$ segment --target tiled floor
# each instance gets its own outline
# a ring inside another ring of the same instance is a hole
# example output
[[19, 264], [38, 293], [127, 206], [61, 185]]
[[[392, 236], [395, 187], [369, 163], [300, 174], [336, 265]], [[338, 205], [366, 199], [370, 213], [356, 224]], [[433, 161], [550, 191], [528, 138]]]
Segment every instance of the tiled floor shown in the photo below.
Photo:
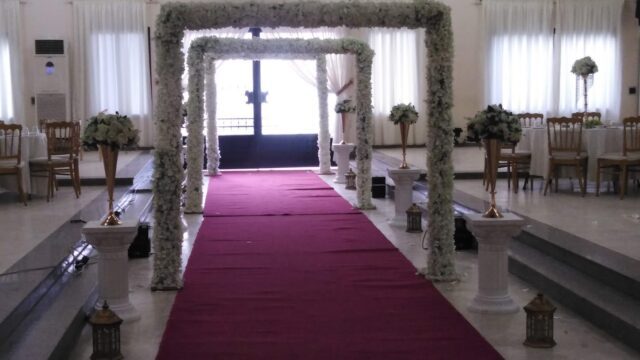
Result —
[[[555, 348], [544, 350], [523, 347], [525, 319], [523, 310], [513, 315], [481, 315], [468, 312], [465, 307], [475, 293], [477, 281], [476, 254], [472, 252], [458, 252], [456, 256], [457, 271], [462, 276], [458, 282], [437, 284], [443, 294], [507, 359], [636, 359], [639, 355], [562, 307], [557, 310], [555, 337], [558, 344]], [[531, 217], [547, 221], [556, 221], [559, 225], [585, 233], [628, 252], [633, 250], [633, 239], [640, 243], [638, 217], [640, 210], [640, 194], [633, 192], [622, 202], [609, 193], [596, 199], [592, 194], [584, 198], [567, 191], [542, 197], [538, 189], [513, 195], [507, 192], [503, 179], [499, 184], [498, 199], [500, 206], [520, 212], [527, 212]], [[130, 261], [130, 297], [142, 316], [140, 321], [122, 324], [123, 353], [127, 359], [154, 359], [175, 294], [174, 292], [151, 292], [149, 288], [153, 257]], [[102, 191], [103, 187], [93, 188], [84, 187], [82, 199], [76, 200], [71, 196], [63, 197], [64, 187], [54, 203], [55, 209], [32, 201], [25, 210], [17, 204], [1, 204], [0, 228], [15, 231], [15, 238], [0, 237], [0, 246], [11, 250], [13, 242], [25, 238], [36, 243], [54, 229], [56, 223], [67, 221], [81, 203], [91, 201], [92, 195]], [[417, 268], [425, 267], [426, 251], [422, 249], [421, 234], [410, 234], [401, 229], [390, 226], [386, 221], [394, 214], [394, 203], [387, 199], [373, 199], [377, 209], [365, 212], [370, 219], [402, 252]], [[477, 148], [460, 148], [469, 153], [455, 152], [457, 171], [479, 171], [477, 159], [483, 159]], [[201, 220], [199, 215], [185, 215], [184, 220], [185, 226], [183, 252], [185, 264]], [[522, 306], [534, 297], [536, 290], [511, 275], [510, 280], [511, 293], [516, 303]], [[89, 326], [85, 328], [70, 359], [87, 359], [91, 353], [91, 336]], [[486, 196], [479, 180], [460, 180], [455, 182], [457, 189], [481, 198]], [[409, 163], [425, 164], [424, 149], [409, 149]], [[333, 183], [330, 176], [322, 177], [349, 201], [355, 201], [355, 193]], [[593, 208], [585, 212], [586, 204]], [[567, 207], [576, 209], [567, 213]], [[613, 228], [616, 236], [609, 235]], [[398, 149], [388, 149], [398, 154]], [[589, 229], [582, 229], [589, 223]], [[16, 250], [13, 256], [20, 256]], [[616, 228], [625, 225], [626, 229]]]
[[[47, 202], [43, 195], [34, 194], [26, 207], [17, 201], [16, 195], [0, 188], [0, 226], [1, 231], [0, 240], [0, 274], [4, 272], [50, 234], [64, 223], [69, 220], [71, 216], [83, 208], [105, 190], [105, 186], [82, 186], [82, 196], [76, 199], [71, 187], [61, 186], [51, 201]], [[80, 163], [81, 178], [93, 177], [98, 178], [104, 178], [104, 171], [102, 163], [98, 158], [98, 152], [84, 152], [83, 159]], [[120, 154], [117, 169], [122, 169], [137, 156], [138, 152], [124, 152]], [[46, 195], [46, 186], [43, 191]]]

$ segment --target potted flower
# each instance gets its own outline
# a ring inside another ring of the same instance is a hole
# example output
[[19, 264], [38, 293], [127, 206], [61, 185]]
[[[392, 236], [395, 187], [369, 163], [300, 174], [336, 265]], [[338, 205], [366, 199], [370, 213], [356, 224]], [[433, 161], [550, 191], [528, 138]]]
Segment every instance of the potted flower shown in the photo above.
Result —
[[416, 123], [418, 119], [418, 113], [415, 108], [411, 103], [407, 104], [402, 103], [394, 106], [392, 108], [388, 118], [396, 125], [400, 125], [402, 152], [403, 159], [400, 168], [405, 169], [410, 168], [406, 162], [406, 146], [410, 125]]
[[101, 225], [116, 225], [121, 223], [113, 211], [113, 192], [115, 184], [115, 180], [118, 151], [121, 149], [136, 146], [139, 140], [138, 130], [134, 128], [133, 124], [129, 118], [118, 113], [110, 114], [100, 112], [99, 114], [90, 118], [85, 126], [82, 137], [83, 145], [92, 148], [98, 148], [102, 155], [106, 178], [109, 201], [109, 214]]
[[483, 139], [485, 145], [486, 151], [487, 181], [491, 196], [491, 202], [490, 209], [483, 215], [487, 217], [495, 218], [503, 216], [497, 210], [495, 202], [495, 191], [497, 176], [497, 165], [502, 143], [516, 143], [521, 139], [522, 129], [518, 117], [510, 111], [503, 109], [502, 105], [489, 105], [486, 109], [478, 112], [469, 122], [469, 129], [471, 136]]
[[341, 114], [342, 128], [342, 139], [341, 144], [345, 144], [345, 138], [346, 126], [347, 114], [352, 113], [356, 111], [356, 107], [353, 103], [351, 99], [345, 99], [335, 104], [334, 110], [336, 113]]
[[484, 110], [478, 112], [468, 123], [469, 127], [470, 136], [482, 139], [495, 139], [501, 142], [517, 143], [520, 139], [522, 131], [521, 125], [517, 116], [510, 111], [505, 109], [500, 105], [490, 105]]
[[[587, 90], [589, 85], [589, 81], [593, 82], [593, 74], [598, 73], [598, 67], [594, 60], [590, 59], [592, 58], [588, 56], [583, 58], [582, 58], [575, 61], [572, 67], [571, 72], [576, 75], [576, 79], [577, 83], [582, 78], [584, 89], [584, 105], [585, 121], [586, 119], [586, 114], [588, 111]], [[578, 95], [576, 94], [576, 100]]]

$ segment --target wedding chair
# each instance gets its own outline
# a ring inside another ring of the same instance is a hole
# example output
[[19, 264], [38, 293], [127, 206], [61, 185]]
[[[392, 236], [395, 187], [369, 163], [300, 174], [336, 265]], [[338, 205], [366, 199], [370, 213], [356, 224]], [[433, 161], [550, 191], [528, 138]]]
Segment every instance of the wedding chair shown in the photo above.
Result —
[[562, 166], [570, 166], [574, 167], [581, 191], [583, 197], [586, 193], [586, 181], [587, 153], [581, 150], [582, 142], [582, 133], [583, 119], [576, 117], [572, 118], [561, 117], [557, 118], [548, 118], [547, 123], [548, 146], [549, 162], [548, 173], [544, 190], [545, 197], [552, 178], [555, 182], [555, 191], [558, 192], [558, 168]]
[[47, 141], [47, 156], [30, 160], [30, 164], [31, 176], [36, 176], [47, 177], [47, 202], [54, 194], [54, 189], [57, 189], [56, 174], [63, 172], [70, 175], [76, 196], [80, 196], [79, 182], [74, 173], [74, 152], [77, 146], [78, 137], [76, 136], [77, 126], [71, 122], [47, 122], [45, 130]]
[[[519, 172], [526, 171], [525, 182], [522, 189], [525, 190], [530, 179], [529, 170], [531, 159], [531, 152], [515, 151], [517, 143], [503, 143], [501, 146], [501, 151], [498, 160], [498, 165], [497, 169], [507, 169], [508, 187], [509, 190], [513, 184], [513, 191], [517, 194], [519, 186]], [[483, 178], [483, 183], [488, 191], [488, 160], [485, 153], [485, 164]]]
[[[640, 167], [640, 121], [640, 117], [628, 117], [623, 120], [623, 141], [621, 153], [609, 153], [599, 156], [597, 160], [596, 189], [596, 196], [599, 196], [600, 184], [600, 175], [602, 170], [608, 168], [614, 169], [619, 174], [619, 192], [620, 199], [623, 199], [626, 191], [628, 180], [628, 172], [630, 167], [635, 167]], [[640, 172], [640, 168], [636, 169]]]
[[81, 188], [79, 170], [79, 162], [82, 158], [81, 145], [81, 141], [80, 137], [81, 133], [81, 127], [80, 122], [73, 122], [74, 128], [73, 150], [72, 155], [72, 171], [73, 172], [69, 173], [67, 168], [61, 168], [56, 171], [56, 175], [65, 175], [70, 177], [74, 181], [77, 186], [77, 194], [80, 195], [81, 193]]
[[518, 116], [521, 125], [523, 128], [527, 128], [534, 127], [537, 125], [541, 126], [544, 125], [544, 115], [540, 113], [521, 113], [516, 115]]
[[0, 142], [0, 175], [15, 175], [17, 180], [18, 190], [21, 199], [25, 206], [27, 205], [25, 192], [23, 188], [22, 175], [23, 163], [21, 157], [22, 125], [10, 124], [1, 123], [0, 126], [0, 138], [3, 142]]
[[575, 112], [570, 116], [573, 118], [580, 118], [584, 120], [584, 121], [591, 120], [596, 120], [601, 121], [601, 113], [599, 112], [587, 112], [586, 114], [583, 112]]

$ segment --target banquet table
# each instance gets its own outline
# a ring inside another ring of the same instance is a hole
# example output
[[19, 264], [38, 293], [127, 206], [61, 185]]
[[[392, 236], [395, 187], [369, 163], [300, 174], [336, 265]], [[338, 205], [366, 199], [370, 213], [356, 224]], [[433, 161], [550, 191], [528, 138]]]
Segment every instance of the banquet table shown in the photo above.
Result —
[[[47, 143], [45, 133], [36, 133], [23, 134], [21, 142], [21, 154], [23, 166], [22, 171], [22, 176], [23, 188], [25, 192], [30, 194], [37, 193], [42, 193], [41, 189], [41, 184], [36, 185], [32, 183], [30, 175], [29, 160], [39, 157], [47, 157]], [[17, 192], [18, 188], [16, 178], [15, 176], [0, 176], [0, 188], [4, 188], [8, 190]], [[0, 138], [0, 146], [4, 142], [4, 138]], [[45, 189], [44, 191], [46, 194], [46, 180], [44, 185]]]
[[[609, 127], [605, 128], [582, 129], [582, 149], [587, 152], [588, 160], [587, 179], [595, 182], [597, 170], [597, 157], [605, 153], [614, 152], [622, 152], [623, 130], [621, 127]], [[535, 128], [523, 128], [522, 137], [520, 141], [516, 147], [516, 151], [526, 151], [531, 152], [531, 159], [530, 174], [546, 178], [548, 170], [549, 161], [548, 140], [548, 135], [546, 127]]]

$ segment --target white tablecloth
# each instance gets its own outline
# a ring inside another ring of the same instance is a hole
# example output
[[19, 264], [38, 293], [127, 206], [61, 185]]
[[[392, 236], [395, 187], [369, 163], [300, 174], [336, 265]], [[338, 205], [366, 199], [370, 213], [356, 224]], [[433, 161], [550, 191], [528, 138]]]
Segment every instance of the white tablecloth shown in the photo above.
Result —
[[[21, 142], [21, 155], [23, 164], [22, 173], [23, 189], [28, 193], [46, 193], [46, 181], [43, 181], [44, 185], [44, 192], [40, 191], [40, 185], [39, 183], [37, 192], [34, 185], [32, 189], [29, 167], [29, 160], [34, 158], [47, 156], [47, 146], [46, 135], [42, 133], [26, 134], [23, 134]], [[0, 187], [8, 190], [17, 192], [18, 188], [15, 176], [5, 175], [0, 176]], [[4, 138], [0, 138], [0, 145], [4, 142]]]
[[[623, 128], [595, 128], [595, 129], [582, 129], [582, 145], [583, 151], [586, 151], [588, 156], [588, 165], [587, 178], [591, 181], [595, 181], [597, 168], [597, 157], [605, 153], [612, 152], [622, 152]], [[530, 173], [532, 175], [547, 177], [549, 160], [548, 157], [548, 137], [546, 128], [523, 128], [523, 135], [515, 150], [518, 151], [528, 151], [532, 153]]]

